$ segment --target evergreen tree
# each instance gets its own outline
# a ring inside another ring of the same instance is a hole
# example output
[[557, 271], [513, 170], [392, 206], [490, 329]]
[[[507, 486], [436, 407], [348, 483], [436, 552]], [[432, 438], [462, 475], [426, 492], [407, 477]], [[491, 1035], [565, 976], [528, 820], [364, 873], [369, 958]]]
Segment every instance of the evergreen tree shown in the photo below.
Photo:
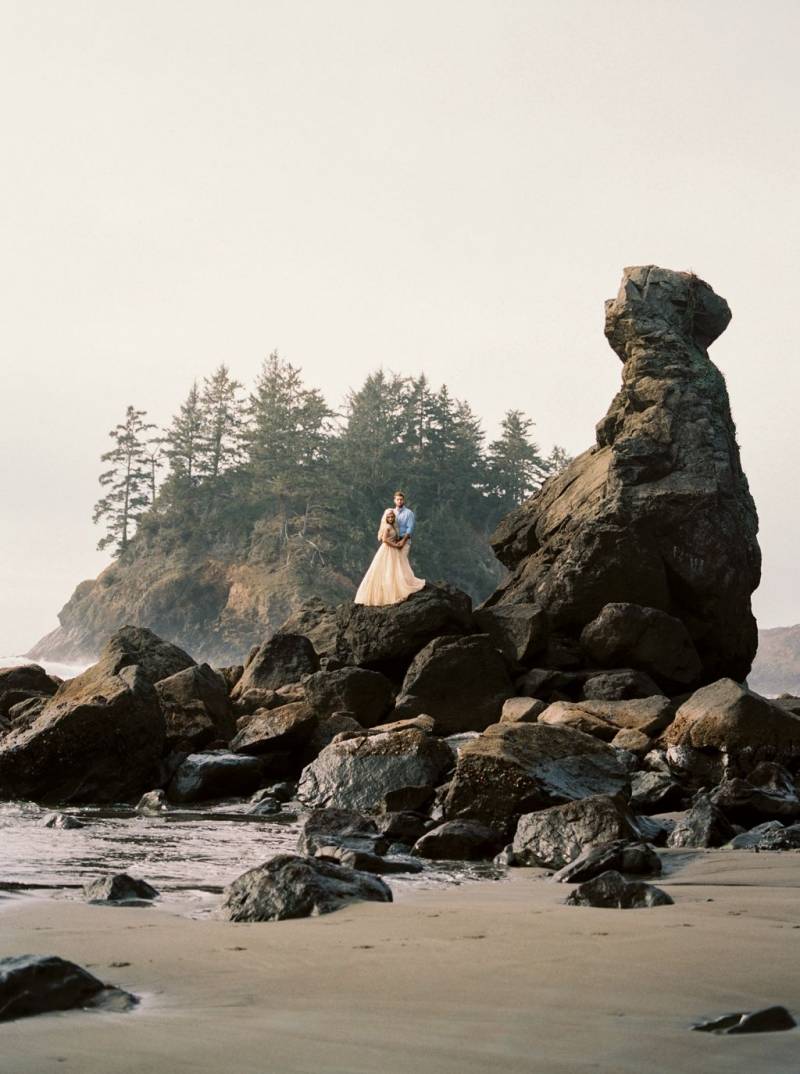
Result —
[[164, 436], [165, 452], [170, 464], [170, 474], [174, 484], [186, 498], [190, 497], [203, 472], [203, 461], [206, 445], [206, 426], [204, 410], [196, 380], [186, 399], [173, 419]]
[[242, 457], [244, 429], [243, 401], [240, 395], [242, 384], [231, 377], [228, 368], [223, 362], [211, 376], [204, 378], [200, 400], [202, 431], [202, 450], [199, 465], [200, 476], [216, 481], [222, 473], [238, 465]]
[[530, 431], [534, 423], [519, 410], [513, 409], [507, 412], [501, 423], [501, 436], [489, 445], [488, 459], [489, 479], [493, 491], [498, 498], [503, 511], [507, 511], [520, 504], [540, 486], [547, 473], [547, 465], [539, 454], [539, 449], [530, 436]]
[[569, 455], [563, 447], [559, 445], [554, 445], [547, 459], [545, 464], [548, 470], [548, 474], [555, 474], [559, 473], [563, 470], [573, 461], [573, 457]]
[[147, 412], [128, 405], [123, 423], [117, 425], [109, 434], [115, 446], [101, 456], [101, 461], [112, 465], [99, 476], [99, 483], [108, 491], [95, 505], [92, 518], [95, 523], [104, 520], [107, 534], [97, 543], [100, 550], [114, 543], [119, 554], [127, 550], [137, 520], [150, 503], [148, 495], [151, 470], [148, 457], [145, 435], [155, 425], [143, 421]]

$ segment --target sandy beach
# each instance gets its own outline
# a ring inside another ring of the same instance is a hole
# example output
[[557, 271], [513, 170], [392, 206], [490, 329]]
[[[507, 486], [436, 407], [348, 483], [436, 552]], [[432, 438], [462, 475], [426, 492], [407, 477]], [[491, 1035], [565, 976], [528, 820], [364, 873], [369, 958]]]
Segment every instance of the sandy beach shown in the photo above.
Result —
[[404, 895], [392, 905], [359, 904], [317, 919], [253, 925], [190, 919], [157, 909], [109, 908], [56, 899], [5, 898], [0, 916], [0, 949], [4, 954], [55, 953], [91, 968], [96, 975], [142, 996], [141, 1008], [131, 1014], [69, 1012], [21, 1020], [0, 1026], [2, 1074], [184, 1072], [250, 1074], [441, 1074], [593, 1071], [602, 1074], [757, 1072], [797, 1074], [799, 1030], [733, 1038], [689, 1031], [696, 1018], [779, 1003], [800, 1013], [799, 853], [671, 852], [670, 875], [660, 883], [676, 900], [672, 907], [624, 912], [563, 906], [568, 887], [552, 883], [537, 869], [515, 870], [509, 879]]

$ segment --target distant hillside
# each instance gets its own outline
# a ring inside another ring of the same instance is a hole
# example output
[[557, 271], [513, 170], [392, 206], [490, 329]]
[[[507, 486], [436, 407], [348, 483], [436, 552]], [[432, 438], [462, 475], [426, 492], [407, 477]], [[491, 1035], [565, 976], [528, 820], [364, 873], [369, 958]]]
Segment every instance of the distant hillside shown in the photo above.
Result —
[[800, 624], [792, 626], [759, 630], [759, 646], [752, 670], [747, 682], [753, 690], [763, 694], [777, 695], [784, 693], [800, 695]]

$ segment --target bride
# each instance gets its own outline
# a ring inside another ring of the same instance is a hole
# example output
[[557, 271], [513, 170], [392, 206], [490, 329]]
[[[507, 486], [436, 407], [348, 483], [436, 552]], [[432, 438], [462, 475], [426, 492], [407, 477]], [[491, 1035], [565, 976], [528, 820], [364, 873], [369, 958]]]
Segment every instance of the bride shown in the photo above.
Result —
[[408, 537], [400, 538], [396, 525], [396, 515], [394, 509], [389, 509], [383, 514], [378, 535], [380, 546], [361, 583], [354, 599], [354, 603], [373, 606], [388, 605], [400, 602], [424, 587], [425, 581], [414, 576], [406, 549]]

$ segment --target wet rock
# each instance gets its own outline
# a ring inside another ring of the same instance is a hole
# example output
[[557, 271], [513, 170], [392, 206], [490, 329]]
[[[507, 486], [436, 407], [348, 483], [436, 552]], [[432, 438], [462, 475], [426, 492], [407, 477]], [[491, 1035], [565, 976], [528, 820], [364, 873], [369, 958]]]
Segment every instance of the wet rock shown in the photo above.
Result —
[[633, 816], [624, 804], [611, 796], [598, 795], [530, 813], [523, 814], [520, 818], [513, 841], [513, 851], [518, 863], [559, 869], [573, 861], [587, 849], [620, 840], [628, 842], [640, 840], [641, 834]]
[[800, 815], [800, 801], [794, 781], [787, 769], [773, 762], [762, 762], [750, 772], [748, 779], [734, 778], [726, 780], [712, 790], [711, 799], [724, 813], [730, 821], [749, 827], [765, 819], [791, 819]]
[[595, 736], [610, 743], [621, 729], [636, 730], [647, 736], [657, 735], [668, 725], [673, 716], [673, 708], [668, 698], [661, 695], [648, 698], [616, 701], [590, 700], [575, 702], [556, 702], [548, 706], [539, 718], [539, 723], [566, 726]]
[[599, 672], [586, 679], [583, 688], [583, 700], [623, 700], [654, 697], [662, 692], [652, 678], [644, 672], [628, 668]]
[[417, 873], [422, 871], [423, 867], [419, 862], [404, 860], [391, 860], [381, 856], [364, 851], [356, 850], [339, 845], [319, 847], [315, 853], [315, 858], [336, 863], [354, 869], [374, 874], [409, 873]]
[[[96, 665], [85, 672], [79, 678], [86, 676], [95, 669], [98, 676], [117, 675], [122, 669], [136, 665], [145, 679], [154, 684], [186, 668], [193, 666], [195, 662], [191, 656], [174, 644], [165, 641], [145, 627], [126, 626], [114, 633], [101, 651]], [[76, 682], [69, 679], [65, 685]]]
[[262, 644], [247, 664], [231, 695], [234, 700], [244, 696], [249, 689], [276, 690], [280, 687], [299, 682], [306, 675], [315, 673], [319, 668], [319, 659], [310, 641], [301, 635], [278, 633]]
[[623, 909], [646, 908], [674, 904], [671, 896], [661, 889], [641, 881], [628, 881], [618, 872], [610, 870], [590, 880], [586, 881], [570, 892], [565, 901], [568, 905]]
[[692, 1030], [729, 1034], [781, 1031], [794, 1028], [798, 1024], [784, 1006], [773, 1006], [752, 1012], [738, 1012], [721, 1016], [717, 1018], [692, 1024]]
[[511, 667], [529, 667], [537, 655], [544, 652], [547, 646], [547, 622], [545, 614], [538, 606], [531, 604], [514, 604], [480, 609], [475, 612], [475, 621], [478, 629], [490, 637], [495, 648], [501, 651]]
[[8, 710], [8, 726], [0, 716], [0, 721], [7, 730], [10, 724], [19, 727], [30, 726], [43, 710], [49, 697], [42, 695], [34, 695], [11, 706]]
[[318, 721], [303, 751], [303, 756], [307, 763], [313, 761], [339, 734], [347, 732], [358, 733], [365, 730], [359, 723], [352, 714], [345, 712], [336, 712], [329, 717]]
[[421, 857], [434, 860], [491, 860], [504, 844], [504, 838], [502, 834], [476, 821], [456, 820], [445, 822], [427, 832], [419, 838], [413, 847], [413, 852]]
[[385, 853], [389, 845], [389, 838], [379, 832], [375, 820], [353, 810], [330, 808], [319, 808], [311, 811], [303, 822], [298, 839], [298, 852], [303, 855], [313, 855], [320, 846], [338, 845], [379, 855]]
[[639, 771], [633, 775], [631, 781], [631, 807], [639, 813], [650, 814], [665, 812], [681, 808], [684, 796], [683, 788], [666, 772]]
[[747, 849], [761, 851], [776, 851], [800, 849], [800, 824], [796, 824], [786, 827], [777, 819], [760, 824], [746, 832], [734, 836], [727, 845], [730, 849]]
[[50, 1012], [89, 1007], [100, 1008], [112, 1004], [115, 1010], [128, 1010], [138, 1002], [136, 997], [104, 983], [80, 966], [56, 956], [23, 955], [0, 959], [0, 1022]]
[[136, 812], [146, 815], [157, 815], [167, 811], [169, 807], [166, 798], [166, 792], [162, 789], [157, 789], [145, 793], [141, 798], [135, 808]]
[[401, 787], [387, 792], [380, 802], [380, 812], [390, 814], [420, 811], [425, 811], [432, 801], [436, 790], [428, 784], [420, 786]]
[[284, 854], [242, 874], [227, 887], [222, 906], [223, 916], [232, 921], [245, 922], [271, 921], [305, 917], [332, 912], [354, 901], [361, 900], [392, 902], [392, 894], [388, 886], [376, 876], [319, 859]]
[[615, 794], [628, 789], [628, 775], [613, 750], [593, 737], [572, 729], [538, 724], [498, 724], [491, 727], [461, 751], [445, 802], [446, 819], [476, 819], [500, 831], [508, 829], [518, 815], [568, 801], [598, 794]]
[[231, 741], [230, 746], [234, 752], [256, 756], [281, 751], [293, 751], [302, 749], [309, 741], [317, 726], [317, 718], [312, 709], [303, 701], [286, 704], [278, 708], [255, 713]]
[[732, 679], [726, 677], [696, 691], [679, 708], [666, 734], [669, 760], [672, 764], [679, 748], [705, 752], [736, 768], [745, 776], [760, 760], [784, 761], [800, 756], [800, 719], [779, 706], [756, 694]]
[[326, 605], [318, 598], [312, 597], [305, 600], [280, 627], [279, 633], [305, 636], [310, 641], [319, 657], [326, 660], [336, 654], [339, 648], [339, 627], [336, 609]]
[[623, 839], [586, 849], [575, 859], [554, 874], [553, 880], [559, 882], [578, 883], [593, 879], [609, 870], [625, 874], [648, 875], [660, 875], [662, 868], [660, 858], [652, 846], [644, 842], [629, 842]]
[[53, 695], [57, 689], [57, 684], [40, 665], [32, 663], [6, 668], [0, 668], [0, 718], [13, 716], [11, 710], [24, 703], [43, 699]]
[[298, 797], [309, 806], [330, 806], [367, 812], [380, 809], [388, 794], [407, 787], [436, 786], [453, 762], [452, 752], [445, 743], [416, 729], [367, 735], [331, 742], [314, 761], [303, 770], [298, 788]]
[[375, 822], [380, 832], [388, 839], [395, 843], [401, 843], [407, 846], [413, 845], [424, 833], [429, 823], [426, 818], [417, 813], [408, 811], [399, 811], [397, 812], [388, 812], [375, 818]]
[[98, 664], [60, 686], [31, 725], [10, 731], [0, 742], [0, 798], [27, 798], [45, 802], [107, 802], [131, 799], [156, 782], [165, 739], [165, 725], [155, 689], [139, 665], [121, 667], [117, 673], [111, 669], [118, 654], [111, 642]]
[[512, 844], [508, 844], [493, 859], [494, 864], [505, 867], [515, 867], [519, 864], [514, 853]]
[[722, 812], [711, 800], [708, 794], [698, 794], [690, 809], [676, 824], [667, 841], [670, 847], [720, 847], [735, 836], [735, 831]]
[[350, 604], [343, 605], [337, 610], [339, 650], [347, 662], [381, 671], [392, 676], [403, 672], [416, 654], [434, 638], [444, 635], [467, 634], [473, 629], [471, 600], [466, 594], [452, 586], [426, 584], [424, 589], [397, 604], [385, 607], [372, 607]]
[[528, 697], [512, 697], [505, 701], [502, 708], [499, 723], [533, 723], [537, 722], [539, 715], [546, 710], [547, 705], [539, 699]]
[[465, 731], [481, 731], [499, 719], [504, 701], [515, 693], [503, 658], [486, 634], [466, 637], [445, 636], [434, 639], [415, 657], [405, 677], [395, 710], [398, 716], [413, 716], [424, 713], [434, 717], [437, 733], [445, 735]]
[[543, 485], [542, 489], [502, 521], [491, 540], [496, 553], [511, 573], [487, 603], [489, 607], [532, 603], [547, 613], [549, 635], [573, 638], [610, 603], [627, 603], [660, 610], [685, 624], [701, 662], [700, 682], [728, 675], [741, 682], [747, 677], [757, 644], [757, 631], [749, 600], [760, 579], [757, 514], [742, 470], [724, 377], [709, 359], [707, 348], [730, 320], [728, 305], [696, 276], [650, 265], [626, 268], [618, 296], [606, 304], [606, 337], [623, 363], [621, 388], [597, 428], [597, 443]]
[[266, 795], [251, 805], [247, 810], [248, 814], [262, 816], [274, 815], [281, 812], [282, 805], [276, 798]]
[[345, 667], [338, 670], [316, 672], [304, 682], [305, 700], [320, 720], [339, 712], [348, 712], [364, 727], [371, 727], [382, 722], [393, 708], [394, 692], [391, 682], [384, 676], [377, 672], [355, 667]]
[[280, 802], [284, 803], [292, 800], [295, 798], [297, 787], [296, 783], [287, 781], [280, 781], [270, 785], [263, 791], [258, 793], [272, 796]]
[[179, 765], [167, 789], [167, 796], [171, 802], [185, 803], [232, 797], [243, 797], [251, 794], [261, 783], [263, 776], [263, 768], [258, 758], [239, 755], [222, 750], [191, 754]]
[[159, 892], [144, 880], [134, 878], [124, 873], [120, 873], [99, 878], [84, 885], [84, 894], [87, 900], [93, 902], [123, 902], [149, 900], [158, 897]]
[[228, 741], [235, 733], [236, 727], [225, 680], [206, 663], [186, 668], [158, 682], [155, 686], [166, 722], [166, 745], [168, 750], [183, 749], [201, 749], [216, 740]]
[[702, 667], [697, 651], [683, 622], [661, 610], [632, 603], [612, 602], [605, 605], [597, 617], [585, 626], [581, 634], [581, 645], [589, 660], [600, 666], [613, 667], [625, 664], [649, 674], [660, 682], [691, 685], [699, 680]]
[[78, 818], [72, 815], [63, 813], [51, 813], [42, 818], [41, 825], [48, 828], [66, 830], [76, 830], [86, 827], [85, 823]]

